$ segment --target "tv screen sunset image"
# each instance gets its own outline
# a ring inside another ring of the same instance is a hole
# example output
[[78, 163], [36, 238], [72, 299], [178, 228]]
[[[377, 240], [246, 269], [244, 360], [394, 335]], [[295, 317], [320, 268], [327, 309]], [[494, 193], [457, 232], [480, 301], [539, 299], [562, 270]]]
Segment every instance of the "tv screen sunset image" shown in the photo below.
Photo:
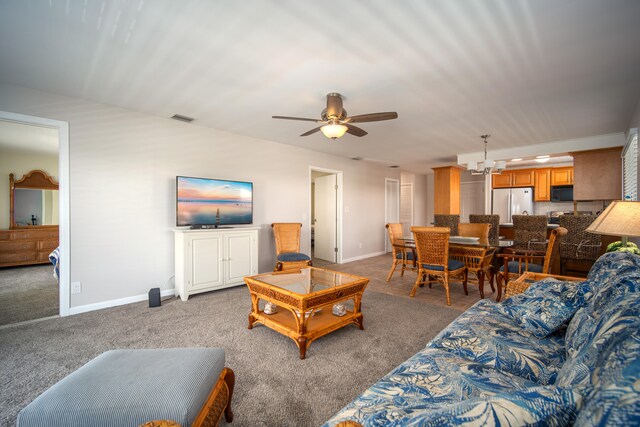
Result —
[[201, 178], [177, 177], [177, 226], [199, 225], [252, 224], [252, 183]]

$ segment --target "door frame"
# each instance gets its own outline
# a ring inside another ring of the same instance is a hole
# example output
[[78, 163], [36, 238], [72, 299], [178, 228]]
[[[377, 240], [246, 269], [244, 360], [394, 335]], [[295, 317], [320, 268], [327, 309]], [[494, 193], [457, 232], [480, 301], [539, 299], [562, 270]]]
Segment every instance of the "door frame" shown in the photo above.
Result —
[[[393, 182], [397, 184], [397, 202], [398, 222], [400, 219], [400, 180], [398, 179], [385, 177], [385, 225], [389, 223], [388, 200], [388, 196], [387, 185], [389, 182]], [[388, 236], [388, 233], [385, 228], [384, 233], [385, 249], [385, 253], [390, 252], [392, 249]]]
[[59, 169], [58, 173], [59, 193], [59, 241], [60, 251], [59, 268], [59, 303], [60, 309], [59, 313], [61, 317], [70, 315], [70, 219], [69, 211], [70, 207], [69, 198], [69, 123], [62, 121], [39, 117], [3, 111], [0, 110], [0, 120], [35, 126], [51, 128], [58, 130], [59, 144]]
[[336, 263], [341, 264], [343, 259], [343, 177], [343, 171], [314, 166], [310, 165], [308, 175], [308, 192], [309, 190], [307, 223], [309, 226], [309, 248], [311, 248], [311, 222], [313, 215], [311, 204], [312, 192], [312, 184], [313, 180], [312, 175], [313, 171], [331, 174], [335, 174], [338, 188], [337, 190], [336, 211], [336, 243], [338, 250], [336, 256]]

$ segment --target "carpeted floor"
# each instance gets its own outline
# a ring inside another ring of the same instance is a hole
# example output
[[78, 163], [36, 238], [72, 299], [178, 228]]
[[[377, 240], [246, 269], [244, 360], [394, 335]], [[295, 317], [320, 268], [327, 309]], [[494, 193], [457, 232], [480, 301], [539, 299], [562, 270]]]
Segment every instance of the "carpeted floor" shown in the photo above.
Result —
[[0, 326], [10, 324], [52, 316], [59, 314], [59, 290], [57, 281], [53, 276], [53, 267], [48, 264], [42, 265], [5, 268], [0, 268]]
[[[363, 296], [364, 332], [351, 325], [314, 341], [310, 346], [305, 360], [299, 360], [297, 347], [292, 340], [263, 326], [247, 330], [247, 317], [250, 307], [249, 292], [243, 286], [193, 296], [186, 303], [174, 298], [163, 301], [161, 307], [150, 309], [146, 302], [111, 308], [73, 316], [42, 321], [0, 330], [0, 425], [14, 425], [17, 412], [50, 386], [94, 357], [109, 349], [126, 348], [219, 347], [226, 349], [227, 365], [236, 372], [236, 387], [232, 402], [235, 419], [231, 426], [318, 426], [385, 374], [419, 350], [438, 332], [460, 314], [460, 310], [416, 299], [382, 293], [368, 288]], [[380, 286], [395, 286], [384, 282], [384, 277], [372, 279]], [[409, 284], [412, 279], [405, 274], [405, 279], [397, 279]], [[380, 265], [388, 260], [381, 256]]]

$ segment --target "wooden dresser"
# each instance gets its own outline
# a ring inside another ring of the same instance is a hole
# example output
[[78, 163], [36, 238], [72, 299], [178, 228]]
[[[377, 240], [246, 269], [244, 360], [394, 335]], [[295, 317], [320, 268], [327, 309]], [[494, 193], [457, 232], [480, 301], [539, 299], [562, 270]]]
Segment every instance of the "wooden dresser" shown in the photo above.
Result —
[[8, 230], [0, 230], [0, 267], [37, 264], [49, 263], [48, 255], [58, 246], [59, 236], [59, 232], [58, 227], [50, 227], [16, 229]]

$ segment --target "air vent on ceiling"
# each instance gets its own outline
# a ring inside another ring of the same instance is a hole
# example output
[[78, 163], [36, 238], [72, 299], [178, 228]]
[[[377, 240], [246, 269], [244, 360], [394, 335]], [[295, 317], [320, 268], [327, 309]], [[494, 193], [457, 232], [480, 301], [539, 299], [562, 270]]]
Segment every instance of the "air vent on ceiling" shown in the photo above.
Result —
[[399, 168], [399, 166], [397, 165], [392, 165], [388, 167], [392, 168]]
[[363, 160], [363, 158], [358, 156], [354, 156], [356, 157], [352, 157], [351, 159], [357, 161]]
[[194, 119], [194, 118], [189, 117], [177, 114], [176, 114], [171, 117], [171, 118], [176, 120], [185, 122], [190, 123], [195, 120]]

